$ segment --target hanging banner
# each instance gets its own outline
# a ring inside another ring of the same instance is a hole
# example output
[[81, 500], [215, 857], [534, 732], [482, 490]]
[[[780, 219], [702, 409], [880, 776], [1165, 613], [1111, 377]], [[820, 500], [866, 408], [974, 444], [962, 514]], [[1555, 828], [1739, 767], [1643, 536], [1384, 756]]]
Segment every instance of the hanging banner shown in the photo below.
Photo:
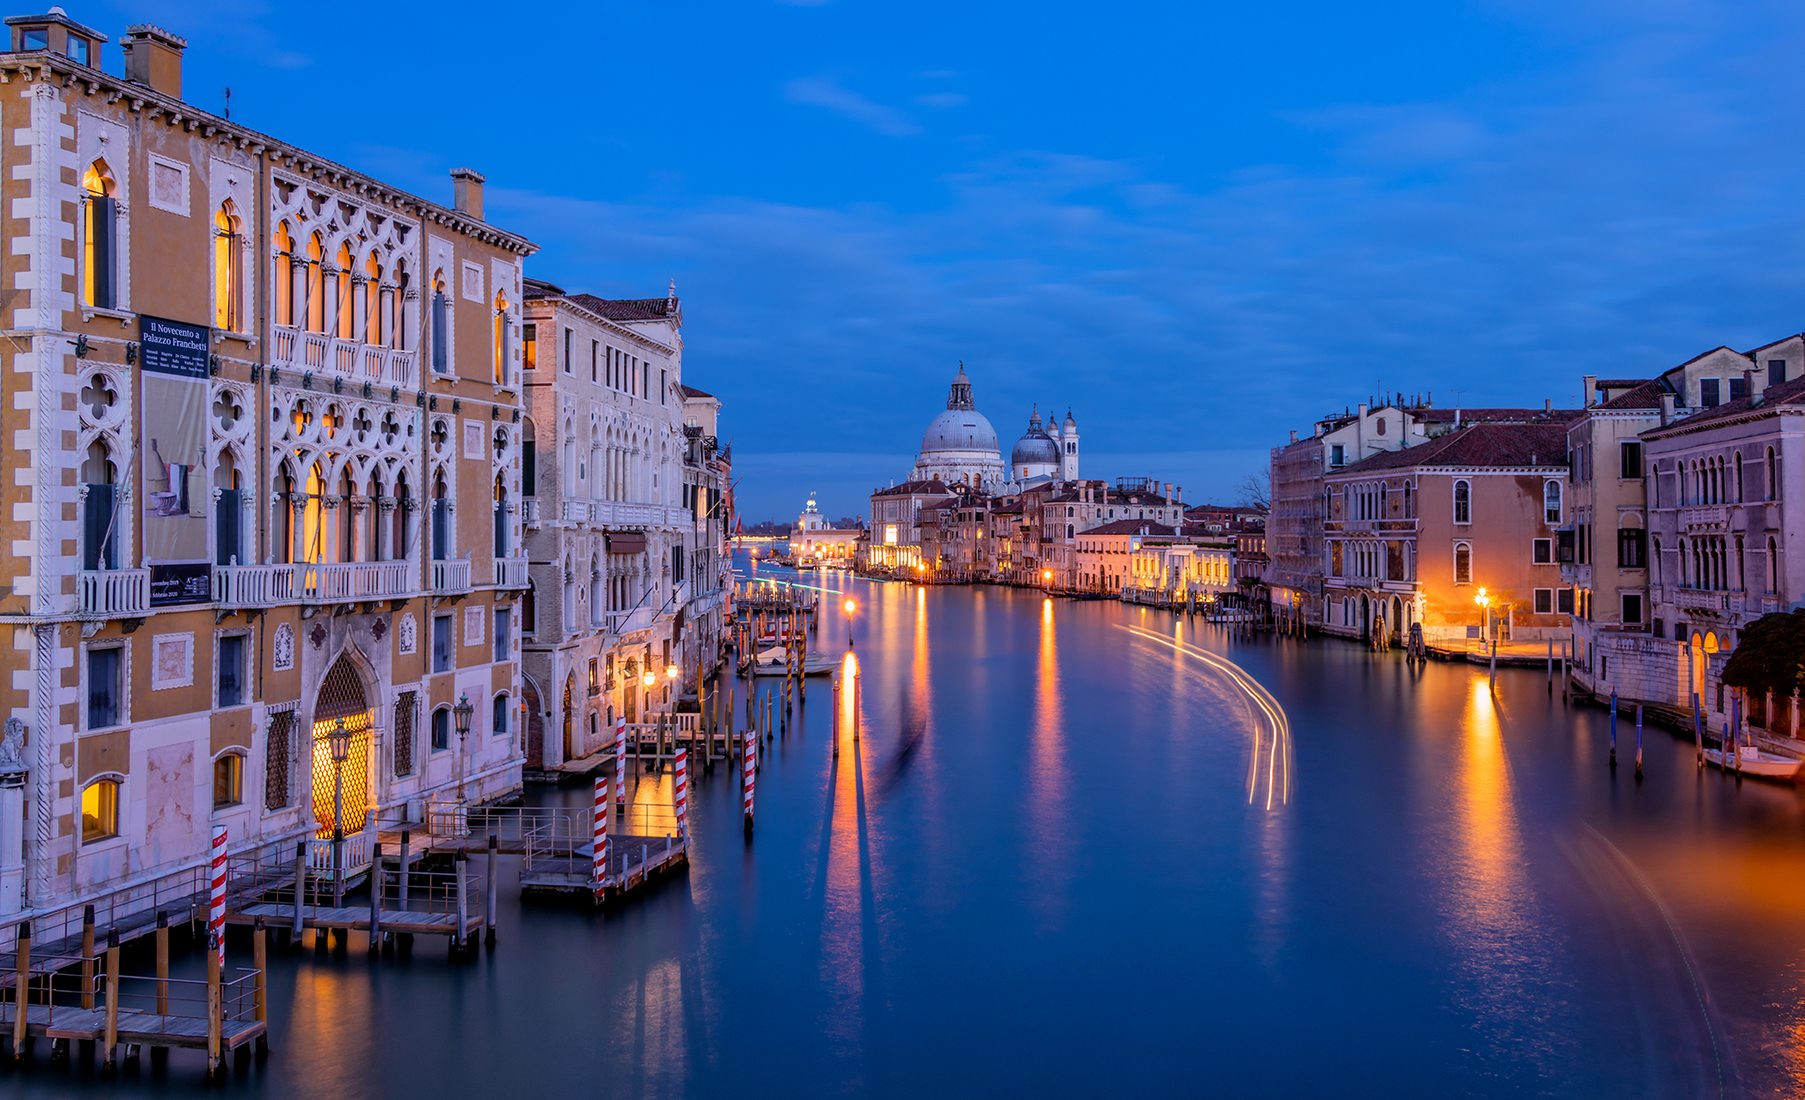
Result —
[[211, 600], [208, 543], [209, 476], [206, 466], [209, 328], [150, 316], [140, 316], [141, 413], [140, 456], [144, 482], [143, 537], [145, 563], [150, 572], [151, 607], [207, 602]]

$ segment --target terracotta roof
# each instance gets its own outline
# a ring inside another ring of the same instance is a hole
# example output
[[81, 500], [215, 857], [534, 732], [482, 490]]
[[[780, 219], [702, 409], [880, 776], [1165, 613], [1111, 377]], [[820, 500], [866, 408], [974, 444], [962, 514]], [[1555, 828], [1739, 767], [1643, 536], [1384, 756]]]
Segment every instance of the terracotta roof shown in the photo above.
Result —
[[1693, 413], [1668, 425], [1647, 430], [1644, 435], [1650, 437], [1662, 436], [1679, 430], [1708, 425], [1740, 415], [1780, 406], [1794, 407], [1805, 406], [1805, 376], [1770, 386], [1754, 397], [1744, 397]]
[[635, 321], [663, 320], [673, 315], [672, 300], [664, 298], [628, 299], [607, 299], [588, 294], [568, 295], [572, 302], [609, 320], [628, 322]]
[[1516, 408], [1461, 408], [1457, 409], [1423, 408], [1411, 411], [1417, 418], [1427, 423], [1450, 423], [1458, 416], [1463, 425], [1469, 423], [1512, 423], [1565, 422], [1579, 417], [1583, 410], [1572, 409]]
[[1335, 478], [1389, 469], [1429, 466], [1500, 468], [1529, 466], [1566, 467], [1565, 423], [1550, 422], [1536, 424], [1484, 423], [1472, 424], [1404, 450], [1380, 453], [1328, 475]]
[[890, 496], [932, 494], [945, 494], [948, 490], [947, 486], [937, 478], [927, 480], [911, 481], [875, 491], [872, 496]]
[[1114, 521], [1081, 531], [1080, 534], [1170, 536], [1177, 533], [1176, 528], [1153, 521], [1141, 519], [1125, 519]]
[[691, 386], [687, 384], [680, 384], [680, 389], [683, 397], [704, 398], [714, 398], [715, 395]]
[[[1657, 409], [1661, 408], [1661, 395], [1667, 389], [1660, 379], [1643, 381], [1622, 394], [1597, 406], [1601, 409], [1614, 410]], [[1630, 384], [1625, 382], [1609, 383], [1613, 387]], [[1599, 382], [1600, 387], [1608, 384]]]

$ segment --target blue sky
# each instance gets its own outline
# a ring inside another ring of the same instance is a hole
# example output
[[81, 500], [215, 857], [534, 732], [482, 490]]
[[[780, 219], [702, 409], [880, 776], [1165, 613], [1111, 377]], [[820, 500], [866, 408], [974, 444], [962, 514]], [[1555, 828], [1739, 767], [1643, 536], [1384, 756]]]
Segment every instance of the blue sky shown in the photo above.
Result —
[[1147, 475], [1183, 484], [1188, 499], [1227, 498], [1289, 430], [1381, 391], [1432, 392], [1438, 405], [1577, 403], [1580, 375], [1647, 375], [1722, 343], [1745, 348], [1799, 329], [1805, 169], [1798, 84], [1805, 11], [1795, 4], [1690, 2], [1166, 4], [762, 2], [495, 6], [174, 2], [64, 4], [115, 38], [128, 22], [153, 21], [189, 38], [186, 96], [214, 110], [230, 84], [235, 118], [436, 198], [449, 199], [448, 170], [465, 163], [487, 174], [489, 218], [540, 243], [530, 274], [613, 297], [659, 294], [673, 276], [685, 301], [687, 380], [722, 396], [747, 519], [792, 515], [812, 488], [831, 514], [864, 513], [869, 489], [902, 475], [961, 358], [1007, 449], [1034, 401], [1076, 411], [1089, 476]]

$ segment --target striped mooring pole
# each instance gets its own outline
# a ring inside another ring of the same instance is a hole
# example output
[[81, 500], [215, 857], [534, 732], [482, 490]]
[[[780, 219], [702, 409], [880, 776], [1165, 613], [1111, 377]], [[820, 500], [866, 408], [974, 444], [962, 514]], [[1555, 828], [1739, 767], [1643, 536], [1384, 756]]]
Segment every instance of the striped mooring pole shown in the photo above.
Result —
[[757, 748], [757, 739], [755, 731], [749, 729], [743, 732], [742, 759], [742, 786], [744, 829], [748, 834], [752, 832], [754, 825], [754, 806]]
[[597, 897], [603, 892], [609, 853], [608, 822], [612, 812], [609, 802], [609, 778], [604, 774], [598, 776], [594, 781], [592, 820], [593, 857], [592, 884]]
[[674, 793], [676, 824], [678, 838], [686, 841], [688, 834], [687, 820], [688, 816], [688, 748], [678, 748], [675, 753], [674, 768]]
[[223, 825], [214, 825], [212, 835], [208, 932], [210, 945], [216, 953], [222, 970], [225, 957], [225, 917], [227, 842], [227, 828]]
[[623, 715], [616, 719], [616, 752], [614, 789], [615, 805], [624, 807], [626, 799], [625, 786], [626, 767], [625, 763], [626, 749], [626, 721]]

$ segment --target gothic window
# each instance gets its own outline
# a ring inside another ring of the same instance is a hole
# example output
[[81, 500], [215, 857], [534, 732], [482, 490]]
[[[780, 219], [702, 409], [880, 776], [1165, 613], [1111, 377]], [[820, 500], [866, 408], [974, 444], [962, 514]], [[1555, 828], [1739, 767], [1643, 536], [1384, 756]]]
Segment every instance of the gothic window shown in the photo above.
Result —
[[275, 236], [276, 256], [276, 269], [273, 281], [275, 316], [275, 324], [291, 327], [295, 325], [294, 293], [295, 285], [294, 266], [295, 262], [293, 238], [287, 222], [283, 221], [278, 225]]
[[507, 298], [505, 292], [498, 292], [494, 301], [493, 333], [494, 381], [497, 386], [504, 386], [510, 383], [510, 323]]
[[86, 571], [117, 568], [118, 524], [116, 482], [117, 469], [108, 446], [104, 441], [97, 439], [89, 447], [81, 472], [83, 486], [82, 503], [82, 566]]
[[449, 300], [444, 275], [440, 272], [434, 275], [431, 292], [430, 340], [432, 369], [436, 373], [444, 374], [450, 372], [449, 347]]
[[334, 269], [330, 275], [331, 285], [330, 299], [333, 303], [334, 313], [333, 333], [340, 339], [351, 340], [355, 335], [353, 300], [355, 291], [352, 280], [353, 258], [348, 244], [341, 243], [335, 258]]
[[1556, 525], [1560, 523], [1562, 515], [1562, 484], [1556, 479], [1547, 479], [1544, 484], [1544, 504], [1545, 522], [1550, 525]]
[[215, 327], [223, 331], [242, 332], [244, 327], [242, 314], [244, 294], [241, 259], [243, 241], [242, 224], [233, 202], [229, 199], [222, 204], [215, 217], [214, 259]]
[[97, 160], [85, 170], [82, 181], [84, 193], [83, 212], [83, 297], [86, 304], [96, 308], [114, 308], [117, 304], [118, 260], [117, 256], [115, 183], [105, 160]]
[[316, 232], [309, 238], [302, 281], [305, 323], [308, 332], [326, 333], [326, 301], [324, 285], [324, 248], [321, 236]]
[[389, 342], [386, 327], [386, 311], [384, 297], [389, 291], [382, 286], [382, 267], [376, 254], [373, 250], [366, 258], [364, 273], [364, 326], [363, 341], [371, 345], [385, 345]]

